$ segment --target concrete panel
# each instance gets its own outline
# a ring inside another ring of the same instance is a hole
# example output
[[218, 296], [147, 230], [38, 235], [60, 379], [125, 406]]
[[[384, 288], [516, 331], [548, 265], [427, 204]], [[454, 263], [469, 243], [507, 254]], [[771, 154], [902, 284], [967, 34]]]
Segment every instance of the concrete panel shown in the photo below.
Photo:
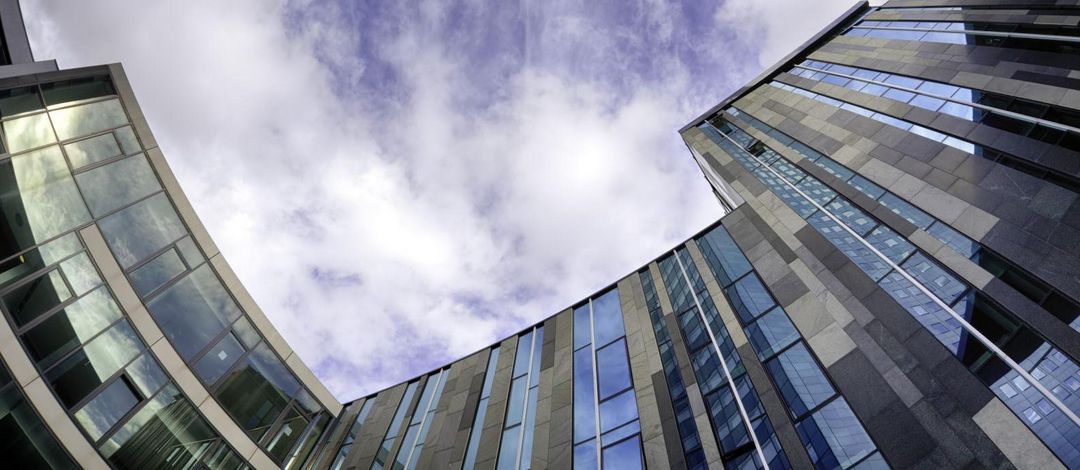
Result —
[[974, 421], [1009, 459], [1017, 468], [1026, 469], [1060, 469], [1065, 468], [1060, 462], [1030, 430], [995, 396], [984, 408], [974, 415]]

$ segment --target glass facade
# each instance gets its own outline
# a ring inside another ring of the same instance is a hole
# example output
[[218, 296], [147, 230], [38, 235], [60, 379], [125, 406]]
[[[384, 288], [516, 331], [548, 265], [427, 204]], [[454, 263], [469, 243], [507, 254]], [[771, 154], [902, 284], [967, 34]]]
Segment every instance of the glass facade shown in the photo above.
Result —
[[642, 468], [641, 443], [636, 396], [633, 387], [626, 343], [626, 336], [618, 289], [613, 289], [574, 309], [573, 313], [574, 331], [574, 444], [573, 459], [575, 469], [627, 469]]
[[[0, 449], [12, 468], [346, 469], [491, 468], [635, 469], [640, 468], [1080, 468], [1080, 254], [1074, 244], [1080, 229], [1080, 71], [1075, 7], [999, 5], [977, 0], [892, 0], [883, 7], [857, 7], [795, 54], [679, 132], [728, 215], [624, 278], [481, 352], [342, 406], [281, 342], [208, 239], [175, 183], [117, 65], [0, 79], [0, 365]], [[5, 42], [1, 69], [14, 57]]]

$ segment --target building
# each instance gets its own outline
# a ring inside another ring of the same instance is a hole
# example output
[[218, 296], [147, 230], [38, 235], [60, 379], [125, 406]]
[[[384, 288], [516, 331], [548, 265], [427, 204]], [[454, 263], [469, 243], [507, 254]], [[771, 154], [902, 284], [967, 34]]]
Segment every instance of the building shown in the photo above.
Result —
[[120, 64], [59, 71], [53, 61], [33, 61], [15, 0], [0, 1], [3, 47], [0, 90], [0, 306], [6, 321], [0, 323], [0, 453], [18, 468], [546, 468], [1080, 468], [1080, 144], [1080, 3], [1073, 0], [893, 0], [878, 8], [859, 3], [794, 53], [679, 131], [728, 214], [694, 236], [590, 297], [465, 358], [350, 403], [338, 403], [294, 354], [244, 290], [192, 210], [152, 137]]

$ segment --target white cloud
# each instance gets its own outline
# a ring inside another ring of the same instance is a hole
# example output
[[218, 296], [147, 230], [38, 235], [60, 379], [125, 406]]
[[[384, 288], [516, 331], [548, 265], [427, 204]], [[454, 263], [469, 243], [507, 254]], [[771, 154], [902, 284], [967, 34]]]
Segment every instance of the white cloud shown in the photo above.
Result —
[[[524, 21], [475, 1], [462, 7], [491, 26], [482, 30], [447, 27], [452, 11], [435, 1], [414, 10], [395, 4], [386, 7], [386, 18], [362, 18], [367, 13], [311, 0], [293, 4], [260, 0], [223, 2], [27, 2], [23, 6], [36, 58], [57, 58], [62, 68], [122, 61], [158, 141], [201, 218], [244, 283], [290, 344], [342, 400], [371, 392], [467, 354], [563, 308], [631, 271], [719, 216], [721, 210], [677, 134], [677, 129], [739, 84], [739, 78], [756, 74], [761, 65], [729, 59], [741, 50], [715, 46], [715, 37], [686, 37], [687, 6], [649, 5], [645, 21], [612, 26], [571, 5], [530, 4]], [[734, 2], [726, 3], [712, 28], [744, 25], [746, 38], [764, 40], [761, 54], [752, 41], [741, 46], [762, 62], [782, 55], [825, 22], [826, 10], [814, 2]], [[793, 8], [815, 17], [790, 29], [756, 19]], [[486, 53], [494, 34], [502, 41], [523, 24], [531, 25], [520, 45]], [[682, 55], [704, 52], [702, 63], [688, 63]], [[366, 44], [362, 32], [376, 35], [378, 44]], [[463, 43], [481, 52], [478, 56], [458, 49]], [[648, 41], [662, 43], [653, 55]]]

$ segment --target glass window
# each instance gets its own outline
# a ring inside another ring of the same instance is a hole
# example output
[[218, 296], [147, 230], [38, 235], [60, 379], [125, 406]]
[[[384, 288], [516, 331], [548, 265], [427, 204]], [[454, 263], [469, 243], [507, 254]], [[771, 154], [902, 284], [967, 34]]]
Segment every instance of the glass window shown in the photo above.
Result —
[[642, 469], [643, 467], [640, 444], [639, 439], [635, 438], [626, 440], [622, 442], [606, 448], [603, 451], [603, 464], [605, 470], [609, 469], [614, 470], [625, 470]]
[[308, 420], [301, 415], [294, 409], [290, 407], [287, 411], [282, 423], [278, 429], [266, 443], [264, 447], [270, 457], [276, 462], [281, 462], [299, 439], [307, 426]]
[[169, 380], [160, 366], [150, 354], [144, 354], [125, 368], [125, 373], [132, 383], [141, 393], [143, 397], [147, 397], [151, 396], [165, 384]]
[[[474, 468], [481, 434], [484, 427], [484, 423], [492, 386], [493, 378], [497, 364], [501, 347], [495, 347], [490, 353], [484, 380], [478, 405], [475, 417], [472, 425], [463, 467], [465, 469], [470, 469]], [[576, 397], [576, 387], [575, 389], [575, 399]]]
[[573, 457], [573, 468], [576, 470], [598, 470], [596, 440], [589, 440], [574, 446]]
[[60, 268], [76, 296], [80, 296], [88, 292], [102, 283], [101, 279], [86, 253], [81, 253], [66, 260], [61, 264]]
[[799, 343], [787, 350], [776, 358], [766, 363], [766, 367], [773, 378], [785, 400], [791, 413], [797, 418], [834, 395], [835, 391], [803, 343]]
[[725, 290], [740, 318], [747, 323], [752, 322], [756, 317], [772, 308], [775, 304], [771, 296], [758, 278], [756, 274], [750, 273]]
[[727, 285], [751, 270], [750, 264], [730, 235], [721, 225], [703, 235], [702, 239], [706, 242], [702, 247], [714, 273], [722, 285]]
[[875, 450], [874, 445], [844, 399], [838, 398], [815, 413], [811, 417], [796, 424], [796, 428], [816, 468], [846, 468]]
[[96, 217], [100, 217], [112, 211], [162, 189], [144, 155], [137, 155], [76, 175], [75, 178], [80, 187], [92, 214]]
[[103, 286], [52, 315], [23, 334], [23, 342], [31, 356], [42, 368], [46, 368], [62, 357], [112, 324], [123, 316], [119, 308]]
[[62, 140], [66, 140], [86, 135], [127, 124], [127, 118], [118, 99], [114, 99], [51, 111], [50, 113], [57, 136]]
[[80, 350], [69, 356], [54, 367], [45, 374], [63, 404], [69, 408], [77, 404], [91, 392], [96, 389], [118, 370], [141, 353], [144, 347], [127, 321], [121, 321], [89, 342]]
[[940, 341], [955, 354], [958, 352], [962, 329], [959, 323], [955, 319], [928, 296], [897, 272], [892, 271], [880, 281], [879, 285], [895, 300], [921, 324], [929, 330]]
[[52, 270], [46, 274], [16, 287], [7, 293], [3, 295], [3, 302], [16, 324], [21, 326], [26, 324], [71, 298], [72, 294], [64, 282], [59, 270]]
[[174, 249], [170, 248], [165, 252], [132, 272], [130, 276], [132, 284], [136, 291], [144, 297], [185, 271], [186, 267]]
[[51, 107], [67, 103], [117, 94], [116, 93], [108, 76], [95, 76], [93, 77], [85, 77], [42, 84], [41, 87], [45, 103]]
[[100, 220], [98, 224], [106, 241], [123, 268], [128, 268], [175, 241], [186, 234], [186, 230], [163, 192], [151, 197]]
[[213, 272], [209, 265], [204, 265], [162, 292], [147, 304], [149, 311], [182, 357], [189, 359], [202, 349], [234, 320], [241, 316], [241, 312]]
[[195, 409], [174, 386], [169, 385], [148, 402], [98, 449], [108, 461], [118, 468], [183, 468], [194, 465], [201, 456], [221, 440]]
[[876, 199], [886, 192], [885, 190], [860, 175], [855, 175], [847, 182], [853, 187], [872, 199]]
[[514, 426], [503, 431], [497, 463], [496, 469], [501, 470], [513, 470], [518, 460], [517, 448], [519, 443], [519, 436], [522, 426]]
[[589, 305], [587, 304], [575, 308], [573, 312], [574, 326], [574, 349], [576, 350], [584, 346], [591, 344], [592, 333], [590, 311]]
[[750, 439], [733, 395], [729, 386], [725, 384], [722, 388], [715, 392], [708, 394], [705, 398], [708, 410], [711, 416], [715, 432], [724, 453], [728, 453], [750, 442]]
[[30, 86], [4, 90], [0, 90], [0, 117], [9, 117], [18, 114], [44, 109], [36, 87]]
[[185, 262], [189, 267], [193, 268], [201, 264], [205, 259], [197, 246], [190, 236], [188, 236], [181, 239], [176, 245]]
[[9, 120], [3, 122], [3, 128], [6, 138], [8, 149], [12, 154], [43, 146], [55, 142], [56, 138], [51, 127], [47, 114], [42, 113]]
[[793, 325], [782, 308], [777, 307], [746, 328], [747, 335], [755, 350], [760, 360], [764, 360], [796, 341], [800, 338], [800, 334]]
[[626, 345], [624, 338], [613, 343], [597, 351], [596, 356], [599, 393], [599, 400], [603, 401], [610, 396], [632, 386]]
[[692, 367], [698, 380], [698, 384], [703, 394], [715, 390], [726, 382], [725, 377], [725, 373], [717, 355], [711, 347], [706, 347], [692, 353], [691, 354]]
[[194, 369], [206, 384], [213, 385], [231, 368], [245, 351], [233, 334], [229, 332], [196, 363]]
[[592, 353], [591, 348], [585, 348], [574, 352], [574, 380], [573, 384], [574, 402], [573, 408], [574, 416], [574, 442], [580, 442], [587, 439], [593, 439], [596, 435], [596, 425], [595, 418], [596, 414], [593, 378]]
[[592, 301], [593, 321], [595, 329], [596, 348], [600, 348], [620, 337], [624, 336], [625, 332], [619, 298], [618, 289], [613, 289]]
[[131, 154], [143, 151], [131, 127], [123, 127], [114, 131], [117, 139], [119, 142], [124, 154]]
[[864, 236], [876, 225], [876, 221], [872, 219], [864, 212], [853, 205], [845, 199], [840, 198], [836, 198], [826, 206], [829, 211], [860, 236]]
[[631, 389], [600, 403], [600, 420], [601, 434], [609, 431], [638, 418], [638, 413], [634, 391]]
[[879, 200], [880, 203], [918, 227], [925, 229], [935, 220], [924, 212], [891, 193], [885, 193]]
[[[75, 465], [48, 431], [43, 422], [22, 394], [18, 385], [9, 382], [0, 392], [0, 440], [3, 444], [4, 454], [4, 463], [11, 468], [24, 469], [46, 468], [59, 469], [75, 469]], [[0, 365], [0, 375], [7, 375]], [[0, 99], [0, 112], [3, 112], [3, 103]]]
[[122, 376], [106, 387], [88, 403], [75, 413], [76, 420], [90, 436], [95, 441], [99, 439], [107, 432], [141, 401], [139, 397], [128, 382]]
[[900, 263], [915, 251], [915, 247], [909, 242], [891, 229], [883, 225], [878, 225], [866, 238], [868, 243], [888, 258], [895, 263]]
[[890, 267], [859, 240], [848, 232], [838, 223], [827, 215], [819, 211], [806, 220], [843, 253], [858, 267], [874, 280], [878, 280], [888, 272]]
[[109, 133], [65, 145], [64, 147], [73, 168], [77, 169], [92, 163], [103, 161], [121, 155], [121, 150], [113, 134]]
[[21, 246], [26, 247], [69, 231], [89, 221], [90, 216], [58, 147], [54, 146], [14, 157], [0, 169], [0, 187], [4, 188], [0, 200], [5, 208], [4, 212], [8, 220], [9, 229], [15, 232], [14, 236]]
[[253, 350], [232, 373], [222, 379], [221, 384], [214, 393], [224, 409], [228, 411], [253, 440], [259, 440], [300, 389], [299, 383], [264, 343]]
[[[824, 205], [836, 197], [836, 192], [816, 178], [808, 178], [801, 182], [797, 187], [811, 199], [819, 204]], [[822, 159], [817, 162], [824, 162], [828, 159]]]
[[955, 300], [967, 289], [967, 285], [953, 276], [921, 253], [914, 253], [902, 266], [910, 275], [926, 287], [947, 304], [951, 304]]

